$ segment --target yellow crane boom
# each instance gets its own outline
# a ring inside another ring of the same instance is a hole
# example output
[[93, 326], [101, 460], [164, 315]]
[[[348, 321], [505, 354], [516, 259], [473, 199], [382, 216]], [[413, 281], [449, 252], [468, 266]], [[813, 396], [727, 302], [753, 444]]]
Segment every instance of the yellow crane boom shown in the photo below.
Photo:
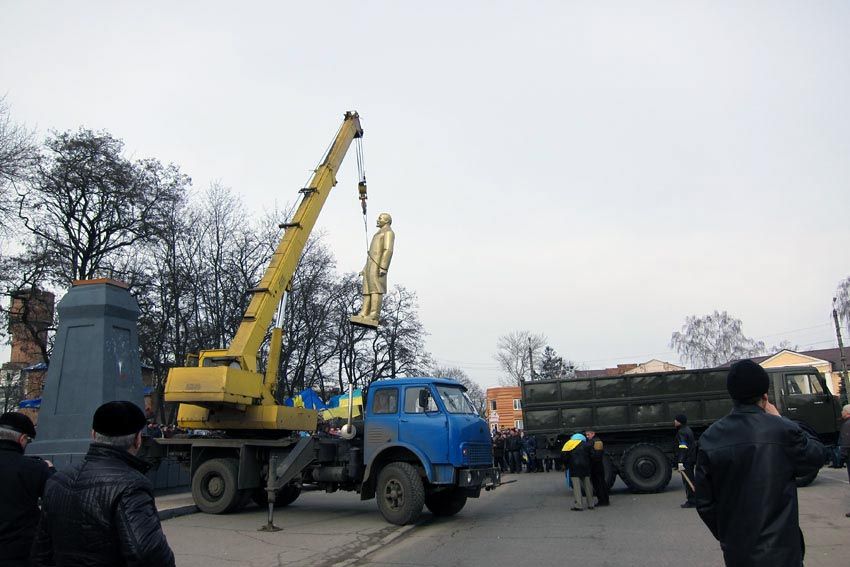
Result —
[[[228, 348], [201, 351], [197, 358], [197, 366], [174, 368], [169, 371], [165, 391], [165, 401], [181, 403], [178, 413], [178, 426], [211, 429], [298, 429], [307, 430], [315, 428], [316, 411], [277, 405], [274, 398], [277, 364], [282, 336], [280, 327], [273, 328], [268, 366], [265, 376], [257, 372], [257, 355], [283, 295], [289, 287], [293, 275], [312, 229], [331, 190], [336, 184], [336, 174], [352, 142], [363, 135], [358, 113], [347, 112], [333, 142], [305, 188], [301, 189], [301, 201], [291, 220], [281, 225], [284, 233], [258, 286], [251, 290], [252, 298], [235, 335]], [[361, 199], [365, 198], [365, 185], [361, 183]]]

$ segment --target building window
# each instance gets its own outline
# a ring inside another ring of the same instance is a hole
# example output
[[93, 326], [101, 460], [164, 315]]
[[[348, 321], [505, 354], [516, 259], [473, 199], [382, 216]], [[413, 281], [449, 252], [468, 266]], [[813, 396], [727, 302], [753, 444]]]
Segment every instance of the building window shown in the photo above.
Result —
[[524, 429], [523, 424], [523, 420], [521, 419], [514, 421], [514, 427], [519, 430], [520, 430]]
[[493, 400], [489, 400], [489, 405], [490, 411], [496, 411], [497, 409], [497, 402], [494, 398]]
[[514, 399], [513, 402], [513, 408], [516, 412], [517, 411], [521, 410], [521, 399]]

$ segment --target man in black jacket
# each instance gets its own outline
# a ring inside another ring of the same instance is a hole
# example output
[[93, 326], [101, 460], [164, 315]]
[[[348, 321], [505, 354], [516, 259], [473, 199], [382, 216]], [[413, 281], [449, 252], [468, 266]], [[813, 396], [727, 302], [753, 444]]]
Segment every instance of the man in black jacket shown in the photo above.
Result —
[[604, 445], [601, 439], [596, 435], [595, 431], [587, 430], [585, 434], [589, 446], [591, 450], [590, 455], [590, 475], [593, 492], [597, 499], [597, 506], [610, 506], [608, 485], [605, 477], [604, 462]]
[[29, 565], [28, 561], [39, 518], [38, 500], [44, 492], [46, 481], [54, 471], [48, 462], [38, 458], [24, 456], [24, 449], [36, 434], [33, 423], [26, 415], [15, 412], [8, 412], [0, 415], [0, 567], [16, 567]]
[[43, 500], [42, 515], [33, 549], [33, 566], [141, 566], [174, 567], [174, 557], [161, 528], [154, 502], [151, 483], [143, 474], [150, 466], [135, 456], [141, 445], [141, 432], [145, 425], [144, 412], [131, 402], [119, 401], [102, 404], [94, 414], [92, 435], [94, 440], [82, 464], [70, 473], [58, 472], [48, 481]]
[[[843, 423], [840, 429], [839, 445], [840, 453], [840, 462], [847, 465], [848, 479], [850, 479], [850, 404], [848, 404], [843, 407], [841, 416], [843, 420]], [[844, 515], [850, 519], [850, 511]]]
[[677, 470], [683, 475], [682, 479], [686, 494], [686, 501], [680, 506], [683, 508], [691, 508], [695, 507], [696, 503], [694, 492], [688, 481], [694, 482], [694, 470], [696, 462], [697, 450], [697, 445], [695, 436], [691, 428], [687, 426], [687, 416], [683, 414], [675, 415], [673, 424], [676, 429], [676, 449]]
[[697, 512], [721, 545], [726, 565], [754, 567], [802, 566], [805, 546], [799, 523], [796, 478], [813, 472], [823, 465], [826, 456], [824, 447], [817, 439], [794, 422], [782, 417], [768, 399], [770, 379], [762, 367], [750, 360], [742, 360], [732, 365], [727, 378], [727, 388], [736, 405], [730, 414], [716, 422], [701, 435], [696, 470]]

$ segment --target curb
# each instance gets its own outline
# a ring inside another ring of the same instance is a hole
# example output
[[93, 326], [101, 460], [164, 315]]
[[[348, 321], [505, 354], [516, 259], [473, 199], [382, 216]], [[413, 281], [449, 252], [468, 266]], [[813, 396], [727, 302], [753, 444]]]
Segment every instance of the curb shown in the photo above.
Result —
[[159, 520], [162, 521], [196, 513], [199, 511], [196, 505], [192, 504], [190, 505], [182, 506], [164, 510], [158, 512]]

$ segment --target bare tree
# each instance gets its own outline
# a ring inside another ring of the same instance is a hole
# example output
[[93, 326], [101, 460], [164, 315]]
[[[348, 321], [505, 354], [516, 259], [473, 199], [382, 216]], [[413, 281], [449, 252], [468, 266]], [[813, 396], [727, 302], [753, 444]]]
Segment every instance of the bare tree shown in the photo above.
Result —
[[456, 380], [461, 384], [466, 387], [467, 393], [472, 401], [479, 415], [483, 415], [486, 408], [487, 399], [485, 390], [476, 382], [471, 379], [462, 368], [458, 367], [435, 365], [428, 370], [428, 376], [439, 378], [450, 378]]
[[848, 327], [850, 327], [850, 276], [840, 281], [837, 287], [835, 295], [835, 305], [839, 315], [840, 320]]
[[8, 227], [7, 221], [14, 212], [14, 199], [10, 198], [9, 188], [21, 180], [32, 164], [37, 154], [33, 140], [32, 132], [13, 122], [11, 118], [9, 107], [5, 101], [5, 97], [0, 97], [0, 230], [5, 231]]
[[504, 374], [499, 381], [501, 385], [510, 386], [520, 385], [522, 380], [535, 378], [532, 373], [534, 367], [538, 367], [542, 352], [547, 343], [546, 337], [541, 334], [533, 334], [528, 331], [514, 331], [499, 337], [497, 344], [497, 352], [495, 356]]
[[164, 166], [155, 160], [145, 160], [134, 164], [122, 156], [123, 142], [106, 133], [82, 129], [77, 132], [54, 133], [45, 143], [46, 151], [37, 161], [25, 184], [18, 189], [18, 213], [27, 231], [49, 247], [57, 264], [53, 269], [54, 281], [64, 286], [76, 279], [88, 279], [98, 275], [111, 275], [109, 260], [116, 252], [152, 237], [160, 230], [163, 219], [174, 205], [176, 189], [185, 184], [184, 177], [175, 166]]
[[697, 368], [715, 367], [734, 360], [759, 356], [765, 352], [765, 343], [747, 337], [743, 334], [741, 321], [729, 315], [726, 311], [721, 312], [715, 311], [702, 317], [694, 316], [687, 317], [681, 331], [674, 332], [671, 337], [670, 347], [675, 349], [682, 360]]

